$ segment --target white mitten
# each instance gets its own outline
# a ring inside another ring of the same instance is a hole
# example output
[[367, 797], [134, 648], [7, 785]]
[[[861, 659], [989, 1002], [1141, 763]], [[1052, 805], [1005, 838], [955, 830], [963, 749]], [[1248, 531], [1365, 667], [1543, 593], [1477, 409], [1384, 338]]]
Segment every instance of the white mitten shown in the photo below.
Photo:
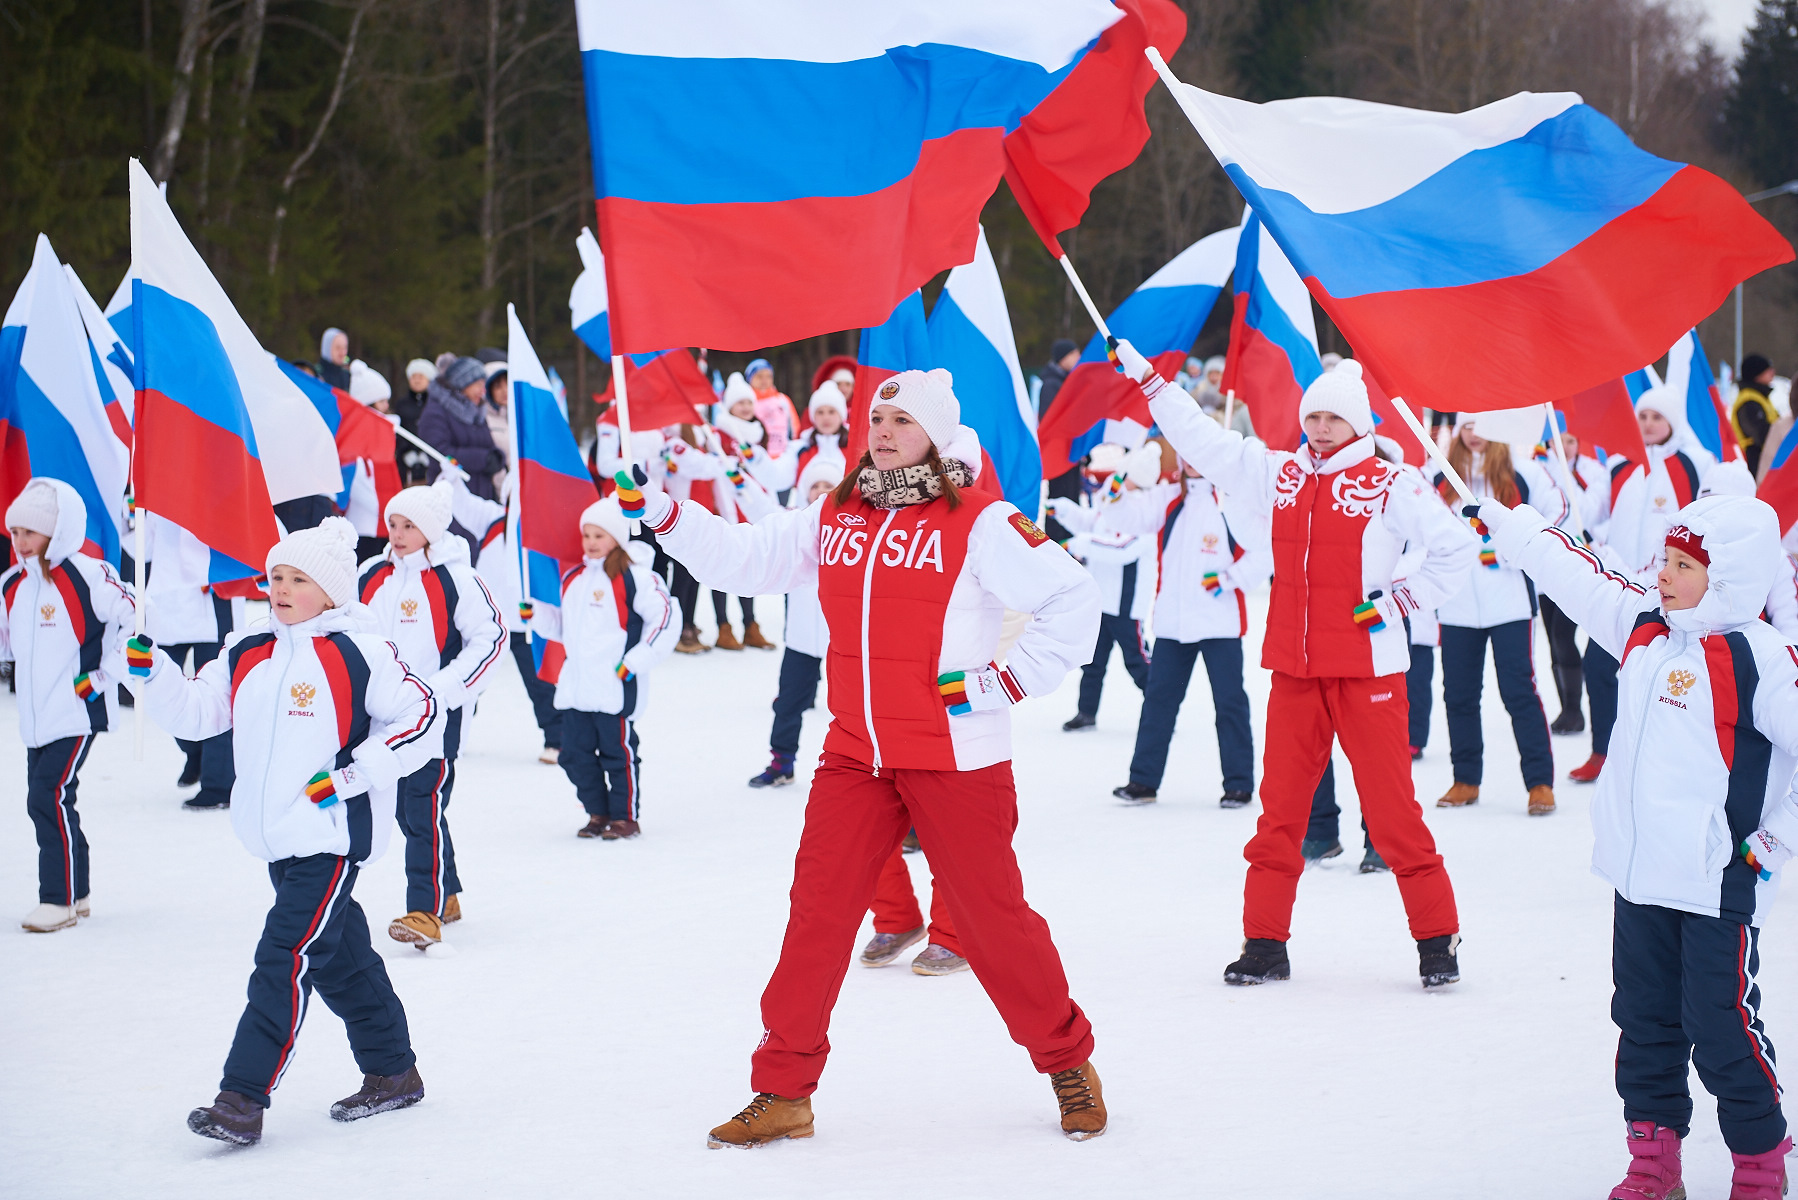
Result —
[[939, 690], [950, 715], [959, 716], [978, 711], [1007, 707], [1024, 698], [1025, 693], [1009, 670], [990, 664], [974, 670], [949, 672], [939, 676]]
[[1140, 383], [1146, 383], [1155, 372], [1151, 363], [1141, 355], [1127, 339], [1118, 339], [1112, 353], [1125, 376]]

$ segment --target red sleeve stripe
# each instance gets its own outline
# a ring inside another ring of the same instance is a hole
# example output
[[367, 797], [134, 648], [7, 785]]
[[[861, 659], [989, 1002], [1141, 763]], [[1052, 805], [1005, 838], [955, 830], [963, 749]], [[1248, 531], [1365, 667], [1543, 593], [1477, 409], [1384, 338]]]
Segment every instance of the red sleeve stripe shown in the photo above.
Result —
[[1720, 752], [1728, 770], [1734, 769], [1736, 743], [1736, 726], [1739, 718], [1737, 677], [1732, 649], [1726, 636], [1709, 636], [1702, 640], [1707, 670], [1710, 680], [1715, 730]]
[[1000, 670], [998, 676], [1001, 684], [1014, 704], [1019, 702], [1026, 697], [1026, 693], [1008, 667]]
[[507, 636], [503, 619], [488, 589], [478, 575], [473, 575], [480, 594], [490, 610], [490, 614], [499, 632], [488, 656], [478, 663], [464, 681], [464, 685], [472, 685], [495, 662], [499, 659], [501, 652], [507, 641]]
[[642, 636], [642, 641], [651, 641], [663, 631], [671, 622], [674, 609], [674, 603], [671, 597], [662, 584], [660, 577], [651, 572], [651, 577], [654, 582], [655, 591], [664, 603], [664, 609], [662, 617], [653, 630], [646, 633]]
[[69, 613], [71, 624], [77, 644], [85, 644], [87, 640], [87, 627], [85, 607], [70, 578], [68, 565], [64, 562], [51, 570], [50, 577], [63, 599], [65, 606]]
[[435, 644], [441, 655], [447, 642], [450, 617], [447, 601], [442, 581], [435, 569], [421, 571], [420, 579], [430, 606]]
[[675, 527], [680, 518], [682, 506], [676, 502], [671, 508], [669, 513], [661, 523], [651, 523], [652, 531], [659, 536], [667, 534]]
[[312, 644], [325, 675], [327, 687], [331, 695], [338, 731], [338, 744], [341, 749], [349, 745], [354, 717], [355, 698], [347, 666], [340, 649], [326, 637], [312, 638]]

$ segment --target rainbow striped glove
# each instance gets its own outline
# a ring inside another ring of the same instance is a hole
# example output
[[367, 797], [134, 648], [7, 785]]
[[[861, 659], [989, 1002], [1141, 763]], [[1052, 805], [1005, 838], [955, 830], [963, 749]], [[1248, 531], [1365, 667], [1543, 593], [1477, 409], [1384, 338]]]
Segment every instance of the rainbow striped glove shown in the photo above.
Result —
[[1208, 572], [1202, 578], [1202, 585], [1206, 591], [1214, 597], [1222, 596], [1223, 589], [1219, 574], [1215, 572]]
[[[1482, 566], [1492, 570], [1497, 570], [1500, 566], [1496, 553], [1489, 545], [1482, 545], [1478, 558]], [[1489, 536], [1483, 540], [1489, 542]]]
[[320, 771], [307, 783], [304, 790], [308, 798], [321, 809], [329, 807], [338, 802], [339, 798], [332, 772]]
[[940, 675], [938, 681], [939, 691], [950, 715], [959, 716], [978, 711], [1007, 707], [1023, 699], [1027, 695], [1008, 669], [990, 665], [971, 671], [956, 671]]
[[1771, 880], [1774, 872], [1791, 859], [1793, 851], [1762, 827], [1749, 835], [1741, 844], [1741, 852], [1749, 867], [1755, 870], [1761, 880]]
[[129, 673], [140, 678], [148, 678], [152, 672], [154, 661], [153, 654], [154, 640], [147, 634], [136, 634], [126, 641], [126, 657]]
[[83, 701], [90, 702], [102, 694], [103, 688], [102, 677], [99, 672], [85, 672], [75, 677], [73, 682], [74, 690]]
[[632, 520], [642, 520], [646, 509], [645, 496], [632, 476], [625, 471], [621, 470], [615, 474], [616, 496], [625, 517]]
[[1386, 626], [1384, 619], [1373, 600], [1364, 600], [1353, 609], [1353, 619], [1356, 624], [1371, 634], [1384, 630]]
[[737, 491], [742, 491], [745, 485], [744, 476], [736, 463], [730, 463], [725, 468], [724, 475]]
[[630, 669], [621, 661], [615, 668], [615, 673], [619, 680], [627, 683], [633, 681], [636, 677], [634, 672]]
[[534, 617], [534, 606], [531, 600], [527, 599], [521, 599], [518, 604], [518, 610], [519, 616], [522, 621], [528, 622]]

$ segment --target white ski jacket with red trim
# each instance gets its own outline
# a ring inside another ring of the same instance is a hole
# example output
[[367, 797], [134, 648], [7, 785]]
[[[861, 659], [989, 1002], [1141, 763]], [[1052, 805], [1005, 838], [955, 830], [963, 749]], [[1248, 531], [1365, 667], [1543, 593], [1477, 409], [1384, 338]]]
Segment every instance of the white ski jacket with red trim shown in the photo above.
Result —
[[359, 597], [381, 633], [397, 645], [402, 661], [427, 681], [443, 710], [460, 708], [481, 694], [491, 680], [491, 669], [503, 653], [506, 642], [503, 615], [485, 583], [470, 564], [469, 543], [458, 534], [448, 534], [436, 544], [402, 557], [391, 551], [365, 562], [360, 570]]
[[1798, 847], [1798, 799], [1791, 791], [1798, 760], [1798, 653], [1758, 617], [1777, 568], [1777, 522], [1765, 505], [1744, 496], [1698, 499], [1682, 512], [1680, 521], [1701, 537], [1711, 556], [1709, 589], [1697, 607], [1665, 613], [1660, 597], [1625, 578], [1529, 507], [1520, 506], [1497, 525], [1493, 537], [1501, 558], [1528, 573], [1553, 601], [1620, 662], [1617, 721], [1591, 809], [1594, 832], [1593, 869], [1625, 899], [1758, 925], [1773, 900], [1779, 877], [1762, 882], [1739, 853], [1743, 839], [1762, 825], [1782, 841]]
[[[441, 753], [440, 712], [429, 686], [403, 664], [394, 645], [378, 635], [364, 605], [354, 604], [290, 626], [277, 621], [228, 638], [223, 653], [190, 679], [158, 648], [143, 697], [156, 721], [174, 737], [198, 741], [231, 729], [236, 770], [230, 809], [234, 831], [249, 852], [268, 862], [329, 852], [367, 863], [385, 851], [393, 824], [397, 783]], [[321, 770], [342, 770], [353, 764], [368, 790], [322, 808], [306, 794], [307, 783]]]
[[1090, 659], [1099, 624], [1099, 592], [1088, 572], [1011, 504], [974, 489], [962, 489], [960, 506], [952, 511], [946, 499], [895, 509], [874, 508], [858, 495], [840, 507], [827, 495], [801, 510], [781, 512], [753, 525], [721, 521], [690, 501], [672, 507], [652, 528], [664, 549], [707, 585], [741, 595], [776, 594], [816, 581], [830, 635], [826, 663], [831, 724], [824, 748], [870, 765], [877, 773], [882, 767], [969, 771], [1010, 759], [1008, 707], [950, 717], [936, 681], [941, 673], [985, 668], [996, 655], [1006, 609], [1032, 616], [1004, 665], [1011, 686], [1023, 695], [1044, 695], [1058, 687], [1068, 671]]
[[[555, 679], [554, 708], [637, 717], [643, 712], [647, 673], [671, 653], [680, 635], [680, 612], [660, 579], [648, 566], [637, 562], [617, 578], [608, 577], [603, 562], [586, 559], [562, 575], [560, 607], [544, 606], [531, 619], [535, 633], [561, 644], [562, 658]], [[646, 556], [652, 553], [647, 543], [632, 541], [626, 547]], [[635, 678], [623, 681], [616, 672], [621, 663]]]

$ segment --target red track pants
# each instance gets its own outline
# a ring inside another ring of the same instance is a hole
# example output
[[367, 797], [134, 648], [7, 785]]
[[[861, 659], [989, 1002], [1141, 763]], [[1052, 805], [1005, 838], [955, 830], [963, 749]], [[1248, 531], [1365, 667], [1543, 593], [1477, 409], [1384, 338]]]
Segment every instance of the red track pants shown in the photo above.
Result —
[[1288, 941], [1292, 907], [1304, 863], [1301, 847], [1313, 795], [1331, 753], [1332, 739], [1339, 739], [1350, 763], [1371, 842], [1396, 876], [1413, 937], [1418, 940], [1459, 931], [1452, 885], [1415, 797], [1408, 748], [1408, 708], [1404, 674], [1367, 678], [1301, 678], [1274, 671], [1269, 703], [1261, 796], [1263, 809], [1255, 834], [1243, 852], [1249, 866], [1245, 888], [1244, 927], [1246, 937]]
[[779, 962], [762, 996], [764, 1038], [752, 1057], [752, 1089], [785, 1097], [808, 1096], [815, 1090], [829, 1051], [828, 1022], [879, 878], [911, 826], [929, 849], [936, 882], [956, 912], [964, 954], [1016, 1041], [1028, 1051], [1035, 1069], [1046, 1074], [1077, 1067], [1092, 1056], [1091, 1024], [1069, 995], [1067, 981], [1046, 922], [1027, 905], [1011, 841], [1017, 822], [1016, 793], [1009, 761], [967, 772], [885, 768], [877, 778], [866, 764], [828, 752], [814, 775], [791, 891], [791, 910]]
[[[877, 933], [905, 933], [917, 928], [924, 922], [904, 853], [901, 849], [895, 851], [880, 874], [872, 903], [873, 927]], [[963, 952], [948, 910], [946, 891], [933, 874], [928, 943], [940, 946], [960, 956]]]

